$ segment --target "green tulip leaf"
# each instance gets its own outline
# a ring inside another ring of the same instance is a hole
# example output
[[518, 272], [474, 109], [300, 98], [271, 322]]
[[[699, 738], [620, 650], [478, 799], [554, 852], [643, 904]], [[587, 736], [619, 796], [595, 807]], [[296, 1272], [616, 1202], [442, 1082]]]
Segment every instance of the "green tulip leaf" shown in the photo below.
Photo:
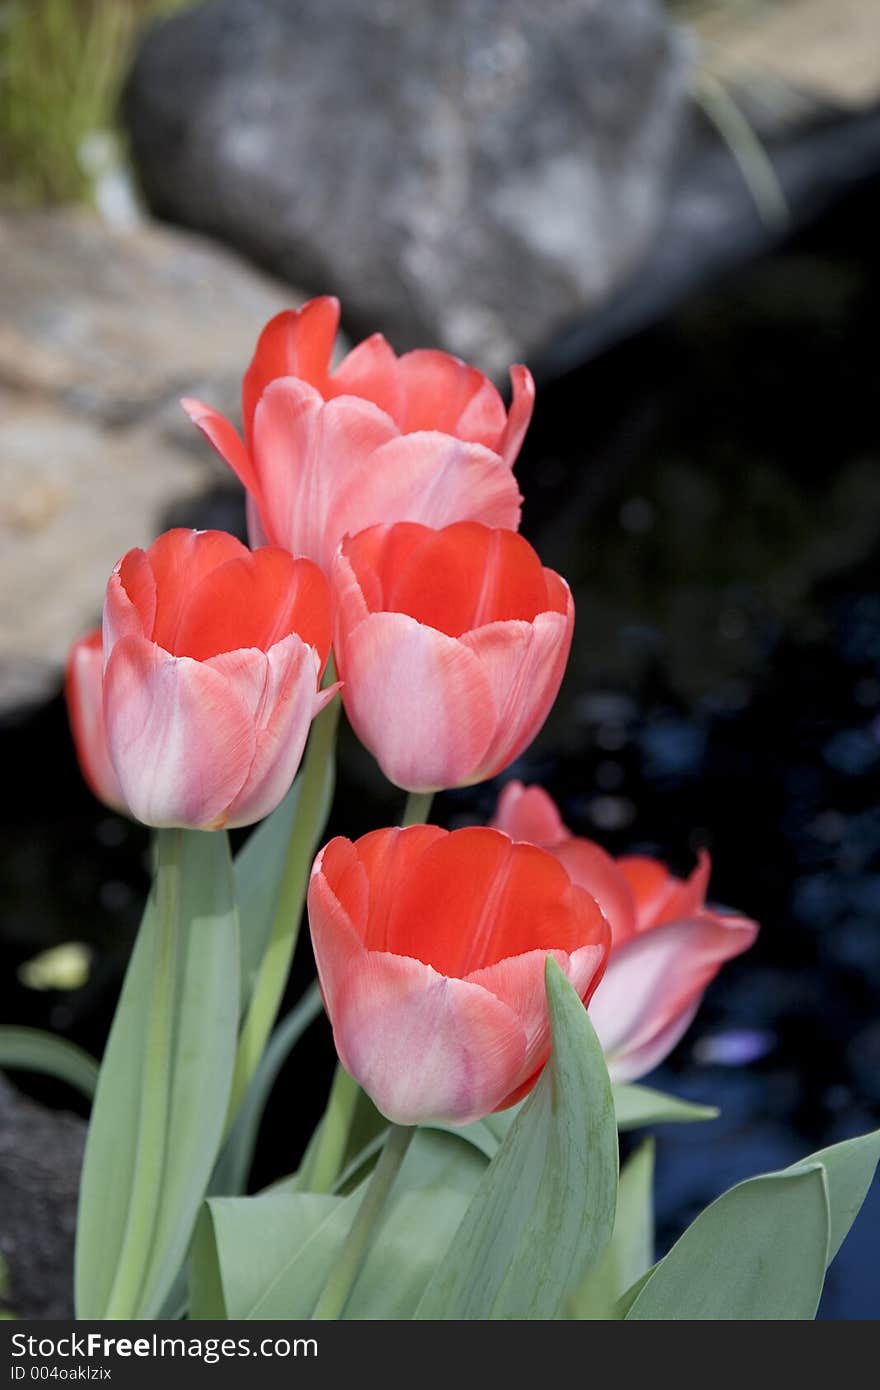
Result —
[[547, 957], [546, 984], [553, 1040], [553, 1051], [544, 1072], [515, 1119], [483, 1177], [446, 1254], [430, 1282], [414, 1316], [421, 1319], [550, 1319], [558, 1316], [570, 1289], [579, 1285], [610, 1240], [614, 1223], [618, 1171], [617, 1138], [610, 1084], [601, 1048], [583, 1005], [553, 958]]
[[220, 1143], [232, 1077], [239, 1012], [239, 946], [233, 872], [225, 833], [168, 830], [159, 832], [156, 876], [126, 976], [100, 1071], [87, 1142], [80, 1193], [76, 1255], [76, 1307], [78, 1319], [157, 1317], [183, 1261]]
[[570, 1316], [577, 1319], [604, 1320], [619, 1318], [618, 1305], [627, 1290], [647, 1273], [654, 1260], [653, 1182], [654, 1164], [654, 1140], [648, 1138], [628, 1160], [621, 1171], [616, 1216], [612, 1238], [603, 1255], [571, 1299]]
[[827, 1264], [831, 1262], [841, 1246], [867, 1195], [880, 1157], [880, 1129], [866, 1135], [853, 1138], [818, 1151], [786, 1171], [799, 1172], [819, 1162], [825, 1170], [828, 1184], [830, 1216], [830, 1231]]
[[754, 1178], [735, 1186], [705, 1209], [655, 1268], [625, 1314], [628, 1320], [813, 1320], [823, 1286], [829, 1235], [828, 1183], [824, 1167], [817, 1163]]
[[717, 1118], [720, 1112], [714, 1107], [694, 1104], [641, 1085], [618, 1083], [613, 1086], [614, 1102], [618, 1128], [622, 1132], [658, 1124], [706, 1121]]
[[[363, 1182], [349, 1197], [295, 1191], [290, 1184], [248, 1198], [211, 1198], [207, 1204], [211, 1238], [201, 1222], [193, 1263], [192, 1307], [214, 1317], [221, 1302], [229, 1319], [272, 1319], [309, 1318], [344, 1242], [367, 1185]], [[386, 1209], [345, 1310], [346, 1318], [408, 1318], [412, 1313], [431, 1274], [444, 1253], [484, 1171], [485, 1163], [471, 1146], [457, 1138], [425, 1129], [416, 1133], [394, 1185]]]
[[23, 1027], [0, 1026], [0, 1069], [18, 1069], [46, 1074], [69, 1084], [91, 1101], [96, 1088], [99, 1068], [96, 1061], [80, 1048], [66, 1040], [40, 1030]]

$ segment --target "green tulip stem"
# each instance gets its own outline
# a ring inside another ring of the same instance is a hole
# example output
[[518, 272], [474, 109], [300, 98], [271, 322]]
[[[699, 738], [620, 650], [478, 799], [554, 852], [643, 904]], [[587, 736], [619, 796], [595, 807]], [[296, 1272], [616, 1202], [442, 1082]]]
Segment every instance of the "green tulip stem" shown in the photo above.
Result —
[[425, 824], [429, 815], [434, 793], [430, 792], [410, 792], [407, 797], [402, 823], [403, 827], [419, 824]]
[[[292, 830], [270, 937], [257, 974], [250, 1002], [240, 1034], [227, 1118], [227, 1130], [238, 1110], [268, 1042], [284, 992], [298, 938], [311, 867], [323, 826], [321, 819], [327, 763], [333, 756], [341, 702], [336, 695], [313, 721], [302, 769], [302, 790]], [[324, 687], [336, 681], [332, 654], [324, 675]]]
[[387, 1200], [416, 1130], [413, 1126], [392, 1125], [382, 1152], [370, 1178], [338, 1260], [331, 1272], [314, 1310], [314, 1320], [333, 1320], [340, 1318], [367, 1256], [371, 1241], [385, 1208]]

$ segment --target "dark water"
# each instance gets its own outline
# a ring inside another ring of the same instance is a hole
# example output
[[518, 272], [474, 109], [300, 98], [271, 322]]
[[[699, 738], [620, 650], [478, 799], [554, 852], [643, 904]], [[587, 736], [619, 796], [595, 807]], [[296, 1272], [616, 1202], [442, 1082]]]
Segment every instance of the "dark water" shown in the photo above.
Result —
[[[714, 854], [712, 897], [761, 921], [759, 944], [712, 985], [696, 1023], [652, 1083], [723, 1107], [719, 1122], [659, 1133], [657, 1211], [661, 1249], [716, 1194], [736, 1180], [880, 1124], [880, 424], [876, 404], [880, 188], [874, 187], [775, 254], [687, 306], [674, 319], [542, 390], [534, 426], [518, 471], [527, 500], [524, 531], [575, 590], [578, 618], [572, 662], [557, 707], [540, 740], [510, 773], [546, 784], [571, 827], [618, 852], [635, 848], [659, 854], [685, 872], [700, 844]], [[99, 1052], [145, 890], [145, 833], [98, 809], [77, 778], [59, 701], [5, 733], [0, 896], [3, 906], [2, 1018], [56, 1029]], [[324, 1023], [315, 1027], [277, 1088], [254, 1176], [257, 1185], [291, 1168], [318, 1113], [333, 1062]], [[879, 1183], [828, 1278], [821, 1314], [832, 1319], [878, 1316]], [[332, 831], [353, 834], [397, 818], [401, 799], [380, 781], [369, 758], [347, 737]], [[69, 939], [89, 940], [97, 951], [91, 981], [76, 994], [36, 994], [16, 981], [15, 967], [44, 946]], [[492, 813], [497, 786], [442, 796], [435, 817], [448, 825], [483, 819]], [[226, 494], [187, 523], [228, 526], [240, 513]], [[310, 977], [307, 946], [298, 955], [292, 997]], [[62, 1088], [35, 1082], [33, 1091], [54, 1104], [70, 1102]]]

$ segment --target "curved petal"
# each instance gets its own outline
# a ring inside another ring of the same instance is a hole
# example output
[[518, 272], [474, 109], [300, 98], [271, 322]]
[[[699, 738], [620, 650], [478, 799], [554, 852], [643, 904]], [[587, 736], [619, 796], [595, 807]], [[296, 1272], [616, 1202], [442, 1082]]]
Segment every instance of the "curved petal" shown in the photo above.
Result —
[[309, 884], [308, 905], [310, 928], [327, 1009], [332, 1015], [339, 986], [352, 951], [362, 948], [387, 951], [387, 917], [396, 893], [397, 881], [408, 865], [413, 866], [433, 840], [447, 836], [446, 832], [434, 826], [412, 826], [407, 828], [389, 827], [369, 833], [355, 843], [337, 836], [317, 855]]
[[437, 431], [483, 446], [496, 452], [507, 425], [507, 416], [501, 397], [492, 382], [476, 368], [445, 352], [434, 349], [418, 349], [406, 353], [399, 359], [399, 374], [402, 390], [402, 410], [399, 420], [402, 432]]
[[470, 978], [472, 972], [535, 949], [573, 951], [590, 941], [608, 944], [608, 929], [594, 900], [573, 885], [554, 855], [535, 846], [514, 842], [501, 832], [485, 827], [469, 827], [449, 833], [430, 845], [397, 881], [382, 947], [399, 954], [416, 957], [448, 976]]
[[259, 494], [258, 481], [250, 455], [237, 430], [221, 413], [196, 398], [181, 398], [180, 404], [193, 423], [224, 461], [229, 465], [249, 494]]
[[512, 367], [510, 371], [512, 390], [512, 400], [504, 433], [497, 449], [508, 467], [512, 467], [519, 453], [533, 413], [535, 397], [535, 387], [532, 375], [526, 366], [520, 364]]
[[617, 862], [629, 884], [635, 900], [638, 920], [637, 930], [641, 932], [661, 924], [694, 915], [703, 909], [711, 873], [711, 860], [707, 850], [701, 849], [698, 853], [698, 863], [685, 881], [675, 877], [662, 862], [646, 856], [624, 856]]
[[269, 321], [260, 334], [253, 358], [244, 376], [242, 387], [242, 411], [247, 440], [252, 443], [254, 414], [259, 400], [269, 383], [280, 377], [298, 377], [323, 391], [328, 375], [329, 366], [338, 327], [340, 308], [338, 300], [332, 296], [320, 296], [306, 303], [298, 310], [283, 311]]
[[205, 664], [172, 656], [142, 637], [125, 636], [113, 646], [104, 674], [104, 711], [110, 755], [126, 802], [137, 819], [154, 826], [182, 826], [200, 829], [213, 828], [222, 822], [228, 805], [240, 789], [255, 754], [255, 733], [248, 709], [222, 676]]
[[494, 995], [474, 984], [446, 978], [420, 961], [380, 952], [362, 951], [350, 960], [331, 1021], [340, 1059], [386, 1117], [400, 1125], [440, 1121], [463, 1125], [492, 1111], [509, 1091], [522, 1068], [526, 1037], [514, 1013]]
[[372, 614], [351, 631], [342, 633], [337, 650], [343, 702], [354, 731], [378, 761], [387, 778], [404, 789], [426, 791], [459, 785], [473, 778], [496, 728], [496, 711], [492, 691], [472, 653], [459, 642], [422, 625], [403, 614]]
[[505, 831], [514, 838], [540, 845], [548, 849], [558, 858], [574, 883], [586, 890], [597, 902], [611, 928], [615, 946], [635, 933], [636, 923], [635, 903], [628, 882], [613, 858], [595, 842], [571, 835], [562, 821], [554, 801], [541, 786], [525, 787], [519, 780], [506, 784], [500, 796], [492, 824]]
[[465, 634], [458, 640], [474, 654], [491, 689], [496, 712], [496, 727], [494, 737], [474, 775], [475, 782], [494, 776], [512, 762], [533, 741], [546, 719], [558, 693], [570, 650], [573, 627], [573, 606], [570, 602], [569, 614], [541, 613], [531, 624], [511, 621], [492, 624]]
[[72, 736], [80, 767], [85, 780], [95, 796], [113, 809], [127, 811], [121, 788], [110, 758], [103, 715], [103, 662], [101, 629], [97, 628], [73, 644], [68, 655], [65, 671], [65, 694]]
[[399, 426], [403, 398], [396, 354], [381, 333], [374, 333], [351, 350], [331, 375], [326, 392], [327, 397], [345, 394], [358, 396], [370, 401], [390, 416]]
[[320, 393], [304, 381], [284, 377], [271, 383], [264, 391], [254, 415], [254, 455], [260, 487], [260, 516], [270, 541], [315, 561], [327, 571], [339, 540], [346, 530], [359, 530], [387, 516], [352, 517], [351, 492], [357, 496], [357, 480], [372, 473], [372, 458], [381, 445], [394, 438], [398, 431], [392, 419], [370, 402], [351, 396], [340, 396], [325, 403]]
[[[250, 552], [237, 538], [224, 531], [176, 528], [163, 533], [147, 550], [146, 555], [155, 580], [155, 614], [151, 632], [144, 626], [144, 635], [149, 636], [166, 651], [176, 655], [178, 635], [193, 594], [204, 579], [219, 567], [230, 561], [248, 557]], [[119, 573], [128, 586], [124, 561]]]
[[569, 833], [552, 798], [542, 787], [535, 785], [527, 787], [520, 781], [514, 779], [507, 783], [501, 792], [491, 824], [510, 835], [513, 839], [526, 841], [551, 849], [568, 837]]
[[270, 647], [267, 653], [256, 650], [231, 651], [212, 658], [205, 664], [221, 675], [249, 711], [255, 732], [254, 754], [239, 790], [227, 809], [224, 823], [230, 827], [247, 825], [270, 813], [289, 789], [298, 769], [312, 720], [319, 707], [315, 653], [294, 633]]
[[424, 432], [393, 437], [376, 449], [366, 467], [358, 472], [351, 470], [334, 494], [334, 511], [329, 520], [325, 549], [333, 550], [347, 533], [351, 535], [380, 523], [415, 522], [437, 529], [462, 520], [480, 521], [489, 526], [515, 530], [519, 524], [522, 499], [515, 481], [498, 456], [476, 444], [465, 443], [444, 434]]
[[502, 1109], [514, 1103], [530, 1090], [548, 1058], [551, 1046], [549, 1018], [546, 1000], [545, 967], [547, 955], [552, 954], [583, 1001], [587, 1002], [600, 978], [607, 956], [607, 940], [583, 946], [570, 955], [560, 950], [538, 950], [503, 960], [490, 967], [473, 973], [467, 977], [469, 982], [480, 984], [508, 1005], [523, 1025], [526, 1037], [526, 1048], [521, 1071], [497, 1109]]
[[151, 636], [154, 624], [157, 600], [155, 579], [144, 551], [136, 549], [127, 553], [115, 568], [109, 579], [105, 593], [102, 622], [102, 639], [105, 665], [114, 644], [124, 636]]
[[[612, 951], [606, 973], [593, 999], [590, 1014], [604, 1050], [622, 1078], [627, 1059], [637, 1055], [655, 1066], [665, 1054], [660, 1047], [674, 1045], [692, 1017], [701, 994], [724, 963], [749, 947], [755, 939], [757, 925], [745, 918], [703, 912], [694, 918], [667, 923], [636, 935]], [[628, 1080], [637, 1073], [627, 1068]]]
[[405, 557], [386, 548], [380, 573], [385, 609], [405, 613], [453, 638], [491, 623], [516, 619], [530, 622], [547, 608], [547, 583], [539, 557], [524, 538], [513, 530], [489, 527], [474, 521], [462, 521], [437, 530], [421, 526], [421, 544], [413, 546]]
[[265, 652], [293, 633], [318, 652], [321, 670], [326, 661], [331, 643], [331, 603], [329, 585], [322, 571], [311, 560], [295, 557], [278, 547], [265, 547], [255, 552], [248, 551], [214, 569], [192, 588], [175, 637], [175, 654], [203, 660], [240, 649], [255, 648]]
[[636, 933], [636, 911], [631, 891], [615, 860], [597, 844], [579, 837], [570, 836], [552, 850], [567, 871], [573, 882], [583, 888], [595, 899], [611, 929], [613, 947], [617, 947]]

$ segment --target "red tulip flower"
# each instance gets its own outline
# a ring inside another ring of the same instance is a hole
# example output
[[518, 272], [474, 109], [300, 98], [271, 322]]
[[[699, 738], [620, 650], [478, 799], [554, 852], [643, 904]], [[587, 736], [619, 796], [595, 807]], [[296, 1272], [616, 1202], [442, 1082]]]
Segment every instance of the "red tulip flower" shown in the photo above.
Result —
[[566, 582], [542, 564], [532, 548], [518, 533], [462, 521], [438, 531], [411, 523], [373, 528], [343, 541], [333, 572], [336, 607], [335, 649], [348, 717], [357, 735], [375, 756], [387, 778], [408, 791], [429, 791], [481, 781], [502, 771], [535, 738], [555, 699], [569, 654], [574, 620], [573, 600]]
[[404, 1125], [440, 1120], [460, 1125], [512, 1104], [530, 1090], [548, 1057], [550, 1037], [544, 978], [545, 958], [551, 952], [585, 1003], [602, 975], [610, 938], [607, 924], [591, 895], [575, 885], [552, 855], [485, 827], [446, 832], [433, 826], [382, 829], [353, 842], [335, 838], [318, 854], [307, 895], [311, 933], [322, 991], [341, 1061], [388, 1119]]
[[65, 695], [74, 747], [84, 779], [95, 796], [113, 810], [126, 811], [125, 801], [109, 754], [103, 712], [103, 658], [101, 630], [99, 626], [74, 642], [68, 656], [65, 672]]
[[521, 499], [511, 469], [531, 417], [534, 395], [533, 380], [524, 365], [512, 368], [513, 401], [509, 415], [495, 386], [478, 370], [437, 350], [417, 350], [398, 357], [379, 333], [362, 342], [332, 371], [330, 362], [339, 319], [339, 301], [326, 296], [274, 317], [263, 330], [243, 383], [244, 442], [224, 416], [196, 399], [181, 402], [194, 422], [238, 476], [248, 493], [252, 544], [272, 543], [313, 559], [327, 571], [341, 538], [376, 524], [408, 519], [439, 528], [458, 519], [475, 519], [498, 527], [518, 527]]
[[542, 788], [511, 781], [501, 794], [493, 824], [515, 838], [540, 845], [553, 852], [575, 882], [594, 896], [612, 927], [611, 953], [606, 973], [591, 1003], [590, 1016], [603, 1046], [613, 1080], [631, 1081], [649, 1072], [667, 1056], [691, 1023], [706, 988], [725, 962], [749, 948], [755, 940], [759, 925], [745, 917], [708, 908], [705, 903], [710, 873], [710, 856], [703, 850], [693, 872], [685, 882], [673, 876], [660, 861], [634, 855], [615, 860], [598, 845], [568, 832], [553, 801]]
[[330, 597], [327, 583], [317, 565], [273, 547], [253, 553], [225, 532], [172, 530], [145, 550], [131, 549], [117, 565], [108, 584], [104, 610], [104, 713], [109, 751], [124, 798], [135, 817], [150, 825], [208, 829], [249, 824], [268, 814], [286, 793], [296, 773], [312, 718], [331, 699], [335, 688], [320, 691], [317, 685], [328, 656], [331, 633]]

